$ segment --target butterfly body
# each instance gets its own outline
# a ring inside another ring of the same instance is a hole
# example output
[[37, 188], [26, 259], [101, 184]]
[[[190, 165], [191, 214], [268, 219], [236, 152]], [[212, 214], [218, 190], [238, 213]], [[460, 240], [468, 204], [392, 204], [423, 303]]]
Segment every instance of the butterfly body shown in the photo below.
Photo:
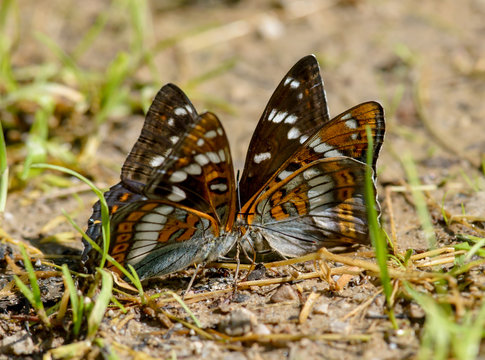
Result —
[[[111, 240], [109, 252], [119, 263], [133, 265], [141, 278], [171, 273], [193, 264], [214, 261], [227, 254], [233, 255], [239, 245], [248, 257], [261, 258], [268, 254], [280, 257], [294, 257], [315, 251], [322, 247], [369, 243], [364, 196], [365, 159], [368, 149], [366, 126], [370, 127], [374, 139], [373, 166], [374, 172], [378, 153], [384, 137], [384, 120], [382, 107], [378, 103], [370, 102], [359, 105], [330, 120], [318, 64], [313, 56], [307, 56], [299, 61], [281, 81], [266, 107], [251, 140], [241, 181], [236, 185], [229, 145], [223, 128], [216, 116], [211, 113], [198, 114], [184, 93], [174, 85], [168, 84], [159, 91], [149, 111], [141, 135], [123, 166], [121, 181], [105, 194], [111, 213]], [[87, 233], [100, 243], [100, 206], [96, 203]], [[83, 258], [93, 261], [97, 256], [86, 248]], [[239, 193], [240, 205], [235, 201]]]

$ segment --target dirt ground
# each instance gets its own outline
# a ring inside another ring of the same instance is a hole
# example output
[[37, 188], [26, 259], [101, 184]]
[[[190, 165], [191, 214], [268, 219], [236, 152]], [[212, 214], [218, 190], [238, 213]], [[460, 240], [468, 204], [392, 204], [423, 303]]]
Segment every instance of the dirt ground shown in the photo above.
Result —
[[[228, 135], [236, 168], [242, 167], [250, 138], [265, 105], [281, 78], [298, 59], [313, 52], [319, 60], [332, 117], [359, 103], [370, 100], [380, 101], [386, 112], [386, 136], [378, 164], [378, 193], [381, 200], [383, 226], [402, 252], [411, 249], [417, 252], [429, 249], [409, 190], [404, 187], [406, 177], [401, 161], [408, 153], [415, 160], [421, 184], [428, 185], [428, 203], [439, 247], [454, 244], [459, 234], [481, 235], [458, 222], [447, 226], [442, 216], [442, 207], [452, 216], [474, 216], [476, 227], [483, 228], [485, 191], [483, 174], [479, 169], [485, 149], [485, 41], [485, 4], [482, 0], [390, 1], [353, 0], [329, 1], [162, 1], [149, 4], [147, 48], [160, 45], [152, 60], [156, 69], [140, 68], [129, 81], [136, 84], [153, 84], [154, 90], [171, 81], [186, 90], [199, 112], [210, 109], [220, 117]], [[109, 311], [99, 330], [106, 342], [122, 344], [112, 347], [121, 358], [135, 358], [143, 353], [155, 358], [198, 359], [411, 359], [417, 356], [424, 314], [412, 301], [399, 300], [395, 308], [399, 330], [393, 330], [384, 310], [384, 300], [377, 280], [363, 272], [340, 290], [320, 279], [310, 279], [241, 290], [235, 297], [230, 292], [211, 299], [188, 303], [204, 328], [241, 335], [251, 332], [258, 334], [336, 335], [336, 339], [306, 336], [288, 341], [263, 341], [225, 342], [207, 340], [176, 322], [169, 330], [164, 322], [135, 306], [125, 314], [115, 308]], [[53, 53], [34, 36], [35, 31], [46, 34], [68, 54], [100, 13], [110, 13], [108, 25], [79, 60], [79, 66], [103, 71], [119, 51], [127, 51], [130, 38], [124, 25], [127, 16], [107, 1], [42, 1], [18, 0], [20, 28], [15, 30], [19, 40], [11, 61], [18, 68], [54, 61]], [[79, 224], [86, 224], [96, 197], [80, 183], [69, 190], [44, 192], [38, 183], [32, 182], [20, 190], [10, 192], [2, 228], [12, 238], [31, 242], [48, 254], [78, 254], [82, 247], [79, 236], [73, 236], [68, 249], [48, 240], [51, 235], [74, 231], [62, 217], [62, 209], [73, 215]], [[101, 130], [102, 142], [85, 173], [104, 189], [117, 182], [123, 160], [138, 136], [144, 120], [140, 110], [138, 114], [111, 116]], [[47, 349], [67, 343], [61, 330], [47, 335], [32, 328], [32, 341], [26, 353], [16, 353], [5, 345], [0, 352], [0, 358], [40, 357]], [[213, 291], [231, 287], [233, 271], [207, 268], [196, 280], [194, 291]], [[170, 288], [179, 293], [185, 289], [193, 271], [189, 270], [149, 282], [145, 288], [150, 295]], [[3, 298], [0, 340], [20, 333], [27, 334], [21, 323], [6, 320], [19, 306], [10, 309]], [[298, 317], [310, 293], [319, 295], [307, 320], [301, 324]], [[484, 289], [483, 268], [469, 274], [480, 290]], [[269, 278], [292, 274], [294, 269], [287, 267], [266, 273]], [[183, 318], [188, 315], [172, 302], [165, 310]], [[243, 325], [224, 323], [242, 309]], [[79, 127], [89, 135], [89, 114], [85, 114]], [[313, 271], [313, 264], [297, 265], [299, 271]], [[373, 302], [352, 315], [352, 311], [373, 297]], [[11, 278], [6, 273], [0, 279], [2, 288]], [[226, 63], [228, 68], [213, 75], [212, 70], [223, 68]], [[395, 234], [391, 226], [391, 218], [395, 224]], [[54, 300], [61, 295], [49, 294]]]

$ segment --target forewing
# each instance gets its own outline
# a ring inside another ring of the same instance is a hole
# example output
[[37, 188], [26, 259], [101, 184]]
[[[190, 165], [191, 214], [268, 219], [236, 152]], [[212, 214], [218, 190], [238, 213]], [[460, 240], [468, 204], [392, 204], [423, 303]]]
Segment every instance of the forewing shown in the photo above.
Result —
[[243, 173], [239, 184], [239, 188], [242, 204], [246, 203], [251, 197], [285, 162], [304, 142], [329, 120], [327, 105], [322, 81], [317, 60], [311, 55], [305, 57], [293, 66], [277, 87], [267, 105], [251, 139]]
[[199, 121], [192, 126], [177, 142], [169, 157], [165, 159], [164, 163], [153, 171], [147, 184], [143, 191], [148, 198], [170, 201], [208, 214], [217, 220], [219, 225], [224, 228], [230, 229], [234, 220], [235, 212], [235, 183], [233, 166], [229, 146], [225, 132], [217, 117], [211, 113], [204, 113], [199, 117]]
[[195, 109], [185, 94], [176, 86], [172, 84], [167, 84], [161, 88], [155, 97], [149, 109], [140, 135], [127, 158], [122, 168], [121, 178], [127, 187], [131, 187], [140, 192], [144, 185], [148, 183], [152, 175], [153, 169], [160, 166], [169, 156], [180, 139], [191, 130], [199, 120]]

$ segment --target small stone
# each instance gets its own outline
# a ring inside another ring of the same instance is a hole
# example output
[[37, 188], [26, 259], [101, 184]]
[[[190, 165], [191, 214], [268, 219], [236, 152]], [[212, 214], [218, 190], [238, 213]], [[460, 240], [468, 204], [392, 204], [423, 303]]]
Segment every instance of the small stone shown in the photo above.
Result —
[[281, 287], [271, 296], [270, 301], [274, 303], [284, 302], [287, 301], [294, 301], [298, 299], [298, 296], [293, 288], [289, 285], [284, 285]]
[[259, 280], [263, 278], [265, 276], [266, 272], [266, 268], [263, 263], [258, 263], [260, 264], [257, 264], [253, 271], [248, 275], [248, 280], [250, 281]]
[[316, 314], [321, 314], [323, 315], [328, 314], [329, 310], [329, 304], [325, 302], [322, 302], [314, 306], [313, 312]]
[[17, 356], [33, 354], [35, 351], [35, 346], [28, 332], [24, 330], [25, 331], [20, 331], [13, 335], [5, 338], [0, 342], [0, 348], [2, 349], [2, 353], [8, 353], [13, 354]]
[[409, 306], [409, 314], [411, 318], [417, 319], [421, 319], [425, 317], [425, 313], [423, 309], [417, 304], [415, 303], [411, 303]]
[[256, 324], [253, 329], [254, 334], [261, 335], [270, 335], [271, 333], [271, 332], [267, 326], [263, 324]]
[[349, 323], [337, 320], [330, 322], [330, 331], [334, 333], [336, 333], [345, 334], [350, 332], [350, 327]]
[[255, 315], [250, 311], [246, 309], [242, 308], [234, 311], [221, 320], [218, 326], [219, 331], [231, 336], [241, 336], [250, 332], [252, 328], [257, 325], [257, 319]]

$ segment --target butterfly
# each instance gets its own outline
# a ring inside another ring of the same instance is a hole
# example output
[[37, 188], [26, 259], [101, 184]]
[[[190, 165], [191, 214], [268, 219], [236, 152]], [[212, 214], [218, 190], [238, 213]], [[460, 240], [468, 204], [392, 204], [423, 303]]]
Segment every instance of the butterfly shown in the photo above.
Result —
[[[366, 127], [370, 127], [373, 138], [373, 170], [375, 175], [377, 157], [384, 139], [385, 125], [383, 108], [376, 102], [362, 103], [330, 120], [324, 89], [317, 60], [312, 54], [297, 62], [282, 80], [271, 97], [253, 134], [240, 181], [236, 184], [228, 141], [221, 123], [213, 113], [207, 112], [199, 115], [186, 95], [173, 84], [165, 85], [157, 94], [147, 114], [141, 134], [122, 167], [121, 181], [105, 193], [111, 216], [111, 230], [110, 255], [123, 265], [131, 264], [142, 279], [174, 272], [192, 265], [212, 262], [240, 247], [248, 257], [257, 258], [269, 253], [282, 257], [296, 257], [327, 247], [369, 243], [364, 187], [368, 146]], [[88, 224], [87, 235], [100, 244], [100, 205], [97, 201]], [[83, 260], [98, 258], [86, 242]]]

